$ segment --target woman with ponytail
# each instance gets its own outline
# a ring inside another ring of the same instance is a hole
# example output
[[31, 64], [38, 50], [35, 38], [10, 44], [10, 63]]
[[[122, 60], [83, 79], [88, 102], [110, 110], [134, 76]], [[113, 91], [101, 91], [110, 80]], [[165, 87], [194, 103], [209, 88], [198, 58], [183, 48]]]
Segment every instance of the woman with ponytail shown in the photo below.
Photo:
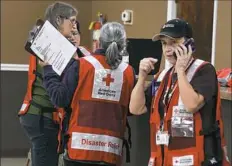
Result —
[[65, 122], [69, 122], [66, 125], [67, 142], [64, 142], [66, 148], [64, 156], [65, 164], [67, 166], [87, 166], [91, 164], [91, 166], [97, 166], [101, 165], [108, 166], [120, 166], [122, 163], [122, 152], [123, 144], [125, 143], [124, 134], [126, 126], [126, 119], [128, 111], [128, 107], [131, 93], [134, 86], [135, 77], [133, 68], [122, 60], [123, 55], [126, 54], [126, 33], [124, 27], [115, 21], [110, 23], [106, 23], [101, 29], [99, 41], [100, 43], [100, 48], [91, 56], [80, 58], [74, 62], [64, 74], [62, 81], [58, 75], [53, 71], [52, 66], [44, 64], [44, 85], [50, 97], [52, 102], [55, 106], [69, 108]]

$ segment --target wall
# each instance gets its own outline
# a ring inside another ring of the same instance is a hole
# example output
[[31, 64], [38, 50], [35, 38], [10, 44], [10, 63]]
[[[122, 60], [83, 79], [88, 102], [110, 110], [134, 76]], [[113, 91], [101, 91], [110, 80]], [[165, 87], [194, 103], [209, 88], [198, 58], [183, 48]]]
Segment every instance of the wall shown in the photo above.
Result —
[[[1, 49], [1, 63], [25, 64], [29, 63], [28, 62], [28, 53], [24, 49], [24, 44], [28, 36], [28, 32], [33, 26], [37, 18], [43, 18], [46, 7], [55, 1], [1, 1]], [[85, 45], [90, 45], [90, 33], [88, 29], [89, 24], [91, 20], [91, 5], [92, 1], [65, 1], [71, 4], [79, 10], [79, 14], [78, 19], [80, 20], [82, 33], [85, 38], [82, 39], [82, 43]], [[90, 10], [85, 10], [89, 8]]]
[[218, 3], [218, 12], [216, 38], [216, 52], [215, 65], [216, 69], [220, 69], [228, 67], [232, 68], [231, 67], [232, 62], [231, 58], [232, 54], [231, 49], [231, 18], [231, 1], [223, 1], [219, 0]]
[[[134, 11], [134, 16], [133, 25], [125, 25], [128, 38], [144, 38], [151, 39], [153, 35], [159, 32], [162, 25], [166, 22], [167, 14], [167, 1], [92, 1], [92, 19], [96, 19], [97, 12], [102, 12], [103, 14], [106, 13], [108, 18], [108, 21], [117, 21], [121, 23], [122, 23], [121, 18], [121, 14], [125, 9], [129, 9]], [[164, 60], [162, 57], [161, 68], [165, 67], [164, 66]]]
[[107, 13], [108, 19], [110, 21], [118, 21], [122, 24], [121, 17], [121, 12], [122, 12], [126, 9], [130, 9], [134, 11], [134, 24], [132, 25], [126, 25], [127, 36], [130, 38], [152, 38], [153, 34], [159, 32], [161, 25], [166, 21], [167, 7], [167, 2], [165, 1], [92, 1], [92, 18], [96, 18], [96, 15], [98, 11], [102, 12], [103, 13]]

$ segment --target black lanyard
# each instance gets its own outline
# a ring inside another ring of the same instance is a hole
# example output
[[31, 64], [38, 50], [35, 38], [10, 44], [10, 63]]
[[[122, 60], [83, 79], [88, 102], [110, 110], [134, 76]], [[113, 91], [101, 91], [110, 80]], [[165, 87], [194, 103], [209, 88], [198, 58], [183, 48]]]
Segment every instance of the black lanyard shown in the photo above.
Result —
[[167, 108], [168, 105], [173, 94], [173, 93], [175, 90], [177, 86], [177, 78], [174, 83], [173, 81], [172, 83], [172, 78], [174, 71], [174, 66], [173, 68], [169, 74], [168, 81], [165, 92], [164, 91], [163, 102], [164, 106]]

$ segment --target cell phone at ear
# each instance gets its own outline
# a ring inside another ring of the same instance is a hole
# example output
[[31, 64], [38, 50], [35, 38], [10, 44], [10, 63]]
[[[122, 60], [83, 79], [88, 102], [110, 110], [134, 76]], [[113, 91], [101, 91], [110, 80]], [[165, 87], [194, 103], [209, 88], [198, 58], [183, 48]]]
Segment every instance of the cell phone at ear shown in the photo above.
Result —
[[[196, 48], [195, 50], [195, 43], [193, 38], [188, 38], [190, 39], [186, 39], [184, 43], [183, 43], [188, 50], [189, 44], [191, 46], [192, 50], [192, 52], [195, 52]], [[177, 57], [175, 51], [173, 54], [176, 59]]]
[[195, 43], [193, 38], [191, 38], [187, 39], [184, 43], [185, 47], [187, 47], [188, 49], [189, 45], [190, 45], [192, 49], [192, 52], [195, 52]]

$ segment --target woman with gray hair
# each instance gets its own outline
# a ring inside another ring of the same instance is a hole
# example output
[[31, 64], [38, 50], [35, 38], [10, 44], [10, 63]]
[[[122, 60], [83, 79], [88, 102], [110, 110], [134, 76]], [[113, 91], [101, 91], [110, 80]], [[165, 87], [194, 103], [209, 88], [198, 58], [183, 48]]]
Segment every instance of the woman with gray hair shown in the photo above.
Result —
[[[30, 54], [30, 60], [28, 76], [28, 86], [26, 95], [24, 99], [23, 104], [19, 112], [20, 122], [24, 130], [32, 145], [31, 152], [32, 166], [58, 166], [58, 157], [57, 150], [58, 142], [57, 138], [58, 132], [58, 125], [54, 121], [54, 112], [56, 112], [56, 108], [54, 106], [51, 102], [49, 97], [46, 91], [43, 86], [43, 78], [42, 76], [43, 70], [42, 66], [38, 63], [39, 61], [36, 56]], [[77, 10], [69, 4], [61, 2], [56, 2], [48, 7], [45, 13], [45, 20], [47, 20], [62, 34], [67, 38], [70, 37], [72, 31], [76, 26], [76, 22]], [[30, 34], [35, 34], [31, 32]]]
[[122, 154], [123, 144], [126, 143], [124, 136], [126, 125], [126, 120], [131, 92], [134, 86], [135, 78], [134, 71], [132, 67], [126, 63], [122, 62], [122, 57], [125, 53], [126, 43], [126, 33], [124, 27], [120, 24], [116, 22], [107, 23], [101, 28], [100, 39], [100, 48], [92, 56], [88, 56], [78, 59], [72, 65], [65, 73], [62, 80], [60, 78], [53, 70], [51, 65], [44, 64], [44, 85], [54, 105], [61, 107], [69, 107], [71, 111], [67, 113], [65, 122], [67, 122], [66, 126], [67, 130], [65, 132], [67, 136], [66, 149], [64, 156], [66, 166], [87, 166], [91, 164], [91, 166], [107, 165], [108, 166], [118, 166], [122, 164]]

